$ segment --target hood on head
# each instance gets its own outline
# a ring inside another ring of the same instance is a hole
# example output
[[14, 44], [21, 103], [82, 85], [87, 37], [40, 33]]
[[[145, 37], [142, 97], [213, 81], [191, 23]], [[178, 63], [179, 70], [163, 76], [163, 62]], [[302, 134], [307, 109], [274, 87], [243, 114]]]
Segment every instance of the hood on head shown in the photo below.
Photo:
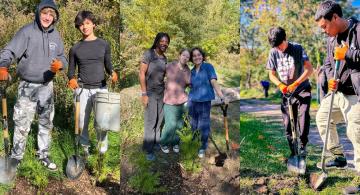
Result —
[[53, 25], [59, 20], [59, 12], [57, 7], [54, 1], [55, 0], [42, 0], [38, 6], [35, 13], [36, 17], [35, 20], [41, 30], [42, 28], [40, 21], [40, 11], [45, 8], [50, 8], [54, 9], [57, 17], [55, 18], [57, 18], [49, 28], [49, 30], [53, 29]]

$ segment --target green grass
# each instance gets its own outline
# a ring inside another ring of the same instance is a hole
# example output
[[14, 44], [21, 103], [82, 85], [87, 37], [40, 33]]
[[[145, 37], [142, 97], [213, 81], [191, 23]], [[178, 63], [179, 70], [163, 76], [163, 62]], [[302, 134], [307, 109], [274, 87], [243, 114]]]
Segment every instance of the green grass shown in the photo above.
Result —
[[[283, 132], [284, 131], [280, 121], [278, 122], [272, 122], [272, 120], [268, 118], [255, 118], [254, 116], [244, 113], [242, 113], [240, 117], [240, 123], [241, 137], [244, 141], [241, 146], [240, 153], [240, 171], [241, 175], [240, 182], [241, 189], [250, 192], [254, 192], [253, 190], [254, 184], [256, 179], [262, 177], [270, 177], [277, 175], [283, 177], [282, 181], [278, 180], [273, 180], [266, 185], [275, 187], [285, 180], [290, 180], [296, 177], [287, 172], [285, 163], [280, 159], [289, 155], [289, 151], [286, 139]], [[360, 183], [359, 177], [354, 177], [354, 173], [347, 170], [331, 170], [325, 183], [326, 187], [318, 194], [341, 194], [344, 187]], [[308, 179], [309, 175], [307, 174], [299, 179], [295, 186], [291, 187], [285, 187], [278, 190], [278, 194], [317, 194], [308, 186]], [[321, 147], [308, 144], [308, 148], [307, 167], [308, 173], [321, 173], [321, 170], [316, 167], [316, 163], [320, 161]], [[312, 125], [314, 125], [314, 121], [312, 121]]]
[[[244, 139], [240, 151], [240, 161], [241, 169], [245, 170], [248, 169], [252, 170], [254, 174], [256, 173], [268, 175], [276, 173], [284, 173], [286, 170], [286, 166], [281, 162], [284, 157], [289, 154], [289, 152], [284, 134], [281, 130], [280, 124], [272, 123], [265, 123], [255, 119], [249, 115], [241, 113], [240, 118], [240, 125], [241, 139]], [[254, 164], [254, 162], [267, 162], [265, 163], [258, 163]]]

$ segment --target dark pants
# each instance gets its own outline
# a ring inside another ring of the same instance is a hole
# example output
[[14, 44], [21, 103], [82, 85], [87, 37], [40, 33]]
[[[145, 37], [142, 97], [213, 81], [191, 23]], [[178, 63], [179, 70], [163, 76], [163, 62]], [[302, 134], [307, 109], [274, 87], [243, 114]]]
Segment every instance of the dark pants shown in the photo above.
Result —
[[[291, 101], [294, 119], [296, 128], [299, 130], [300, 136], [301, 146], [305, 146], [308, 142], [308, 138], [310, 123], [310, 114], [309, 114], [311, 98], [311, 87], [310, 89], [308, 88], [295, 95], [291, 98]], [[290, 119], [289, 110], [287, 99], [288, 98], [282, 97], [281, 110], [282, 111], [283, 123], [286, 130], [286, 135], [292, 154], [294, 154], [294, 150], [295, 150], [292, 146], [292, 135]]]
[[269, 86], [265, 87], [264, 88], [264, 93], [266, 99], [268, 96], [268, 94]]
[[201, 144], [201, 149], [207, 150], [206, 149], [208, 145], [208, 139], [210, 132], [210, 117], [211, 101], [201, 102], [197, 102], [189, 101], [189, 114], [191, 118], [190, 124], [193, 131], [198, 130], [200, 130], [201, 138], [202, 146]]
[[145, 108], [144, 119], [144, 132], [143, 149], [148, 153], [152, 153], [154, 145], [159, 143], [160, 141], [160, 129], [163, 119], [164, 116], [163, 111], [163, 97], [158, 97], [158, 98], [150, 96], [149, 95], [149, 99], [147, 107]]

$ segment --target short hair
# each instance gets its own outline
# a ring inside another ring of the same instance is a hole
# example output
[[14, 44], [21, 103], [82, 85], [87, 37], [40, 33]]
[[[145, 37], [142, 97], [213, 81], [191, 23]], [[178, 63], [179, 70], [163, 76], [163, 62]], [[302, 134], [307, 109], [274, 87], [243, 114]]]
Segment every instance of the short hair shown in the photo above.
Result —
[[203, 61], [206, 61], [206, 53], [199, 47], [195, 47], [191, 49], [190, 56], [190, 61], [193, 62], [193, 52], [196, 50], [198, 50], [201, 54], [203, 58]]
[[93, 24], [97, 25], [98, 23], [98, 21], [94, 14], [90, 11], [83, 10], [85, 11], [79, 11], [74, 21], [75, 25], [75, 26], [78, 30], [79, 28], [83, 23], [86, 19], [90, 20]]
[[41, 9], [40, 13], [45, 14], [50, 13], [51, 15], [52, 17], [53, 15], [53, 21], [56, 22], [57, 20], [57, 14], [55, 10], [53, 8], [49, 7], [44, 7], [46, 8]]
[[166, 37], [168, 40], [169, 45], [170, 43], [170, 38], [168, 34], [163, 32], [159, 32], [156, 36], [152, 46], [151, 45], [151, 49], [155, 49], [157, 45], [163, 37]]
[[318, 8], [315, 15], [315, 21], [319, 21], [322, 18], [326, 19], [330, 21], [331, 21], [332, 18], [334, 13], [335, 13], [340, 17], [344, 16], [343, 15], [342, 10], [339, 4], [333, 1], [325, 1], [321, 3]]
[[286, 33], [284, 29], [280, 27], [273, 27], [269, 30], [268, 34], [268, 38], [269, 44], [270, 44], [272, 48], [279, 46], [285, 39], [286, 41]]

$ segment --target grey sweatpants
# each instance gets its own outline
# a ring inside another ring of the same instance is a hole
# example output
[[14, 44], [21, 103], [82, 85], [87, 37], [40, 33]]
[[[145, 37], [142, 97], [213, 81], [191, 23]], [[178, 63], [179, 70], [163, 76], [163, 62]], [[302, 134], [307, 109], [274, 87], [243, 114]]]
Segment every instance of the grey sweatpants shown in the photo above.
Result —
[[14, 109], [13, 119], [15, 124], [12, 153], [11, 152], [11, 157], [21, 160], [25, 152], [26, 142], [27, 138], [35, 113], [39, 114], [38, 115], [39, 121], [38, 133], [37, 137], [38, 147], [37, 155], [38, 155], [40, 159], [44, 158], [48, 156], [50, 146], [51, 138], [51, 131], [53, 127], [54, 109], [54, 105], [53, 82], [45, 84], [30, 83], [25, 81], [20, 81], [18, 89], [18, 97]]
[[[96, 92], [108, 92], [107, 88], [86, 89], [84, 87], [80, 95], [80, 110], [79, 123], [79, 127], [81, 131], [80, 140], [81, 145], [85, 146], [89, 146], [90, 145], [89, 140], [89, 132], [88, 130], [89, 126], [89, 122], [91, 113], [94, 109], [95, 105], [95, 98]], [[96, 130], [98, 143], [101, 146], [105, 146], [106, 149], [108, 144], [107, 135], [107, 131]], [[74, 101], [75, 99], [76, 101], [75, 96], [76, 95], [80, 94], [81, 88], [76, 88], [74, 96]], [[96, 125], [93, 126], [96, 127]]]
[[162, 122], [164, 117], [163, 110], [163, 97], [155, 97], [149, 96], [149, 99], [147, 107], [145, 108], [144, 119], [144, 132], [143, 149], [148, 153], [152, 153], [154, 145], [159, 143], [160, 141], [160, 130]]

